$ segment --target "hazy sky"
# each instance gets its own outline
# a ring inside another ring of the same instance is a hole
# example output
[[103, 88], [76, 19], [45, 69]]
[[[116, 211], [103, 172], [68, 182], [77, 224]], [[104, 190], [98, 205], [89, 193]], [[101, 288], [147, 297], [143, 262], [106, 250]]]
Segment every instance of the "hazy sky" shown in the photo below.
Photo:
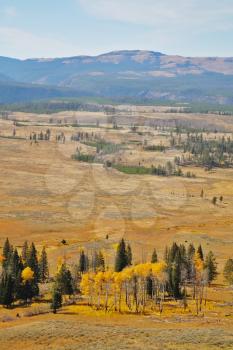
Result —
[[158, 51], [169, 54], [177, 54], [191, 56], [233, 56], [233, 0], [55, 0], [0, 0], [0, 55], [23, 58], [28, 57], [40, 57], [73, 56], [83, 54], [93, 55], [114, 50], [127, 49], [142, 49]]

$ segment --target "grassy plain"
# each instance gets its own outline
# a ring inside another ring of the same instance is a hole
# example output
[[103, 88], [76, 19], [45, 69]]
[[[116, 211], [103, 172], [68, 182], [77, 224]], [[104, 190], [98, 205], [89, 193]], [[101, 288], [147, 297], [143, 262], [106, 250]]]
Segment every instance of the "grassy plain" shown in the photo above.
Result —
[[[170, 146], [167, 125], [174, 126], [179, 123], [187, 127], [208, 129], [208, 138], [216, 137], [214, 130], [218, 129], [218, 137], [224, 135], [233, 136], [233, 120], [230, 116], [172, 113], [153, 107], [121, 107], [114, 116], [88, 112], [64, 112], [48, 116], [19, 113], [13, 113], [9, 120], [0, 120], [0, 246], [7, 237], [19, 248], [26, 239], [35, 242], [38, 247], [47, 246], [51, 271], [55, 269], [59, 257], [64, 256], [69, 264], [76, 262], [78, 252], [83, 246], [88, 250], [99, 247], [105, 250], [107, 265], [112, 265], [116, 244], [122, 236], [131, 242], [134, 254], [134, 263], [149, 260], [155, 246], [159, 257], [163, 257], [164, 247], [172, 242], [202, 244], [205, 251], [214, 250], [221, 273], [226, 259], [232, 257], [233, 245], [233, 169], [216, 169], [209, 171], [194, 167], [184, 168], [196, 174], [196, 178], [174, 177], [161, 177], [150, 175], [130, 175], [121, 173], [113, 168], [107, 168], [100, 164], [91, 164], [74, 161], [71, 157], [79, 146], [83, 152], [94, 153], [93, 147], [69, 140], [72, 134], [82, 131], [96, 134], [109, 142], [124, 144], [124, 148], [115, 154], [107, 155], [103, 159], [130, 165], [141, 165], [147, 167], [172, 161], [180, 152], [169, 148], [164, 152], [144, 151], [142, 144], [145, 140], [150, 144]], [[58, 315], [47, 314], [28, 317], [23, 309], [15, 310], [0, 309], [0, 328], [0, 350], [8, 349], [14, 344], [15, 349], [45, 349], [68, 350], [82, 348], [87, 349], [195, 349], [233, 349], [233, 290], [222, 286], [223, 281], [220, 275], [215, 286], [209, 290], [210, 301], [201, 317], [194, 317], [192, 310], [184, 314], [181, 308], [179, 314], [171, 312], [175, 306], [170, 305], [163, 315], [106, 315], [92, 311], [83, 304], [65, 307]], [[33, 132], [39, 133], [51, 129], [51, 141], [30, 142], [29, 135]], [[55, 142], [55, 135], [64, 132], [67, 141], [63, 144]], [[223, 202], [212, 205], [213, 196], [223, 196]], [[16, 137], [12, 138], [14, 128], [12, 118], [17, 122]], [[137, 132], [132, 132], [131, 125], [138, 125]], [[112, 120], [117, 121], [118, 129], [112, 127]], [[160, 130], [154, 129], [153, 124], [160, 125]], [[67, 245], [60, 244], [62, 239], [67, 240]], [[14, 316], [18, 312], [21, 316], [20, 320]], [[204, 191], [204, 199], [199, 195]], [[77, 120], [79, 125], [73, 125]]]

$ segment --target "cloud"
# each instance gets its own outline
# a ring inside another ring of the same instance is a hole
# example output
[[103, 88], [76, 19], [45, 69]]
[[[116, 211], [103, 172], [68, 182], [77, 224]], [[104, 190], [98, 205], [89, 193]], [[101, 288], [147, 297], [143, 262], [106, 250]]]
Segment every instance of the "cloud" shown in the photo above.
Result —
[[55, 39], [51, 37], [47, 36], [45, 37], [34, 34], [18, 28], [12, 27], [0, 27], [0, 55], [18, 57], [22, 58], [35, 57], [47, 57], [62, 56], [68, 54], [76, 54], [79, 48], [78, 48], [73, 45], [61, 40]]
[[4, 8], [2, 12], [3, 14], [4, 15], [8, 17], [16, 17], [18, 14], [18, 12], [16, 8], [12, 6], [8, 6]]
[[193, 28], [199, 31], [204, 30], [227, 30], [233, 27], [232, 19], [233, 11], [233, 4], [232, 0], [161, 0], [82, 0], [76, 0], [83, 8], [88, 13], [99, 18], [144, 25], [162, 29], [168, 29], [172, 30], [177, 29], [181, 29], [185, 27], [189, 28]]

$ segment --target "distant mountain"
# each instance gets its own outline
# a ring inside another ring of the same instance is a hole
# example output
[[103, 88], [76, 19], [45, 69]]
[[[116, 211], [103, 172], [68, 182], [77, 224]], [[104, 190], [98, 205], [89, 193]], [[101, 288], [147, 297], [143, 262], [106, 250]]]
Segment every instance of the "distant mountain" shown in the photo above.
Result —
[[[0, 83], [4, 76], [14, 81], [29, 84], [41, 85], [41, 90], [36, 90], [34, 85], [34, 97], [43, 98], [51, 88], [51, 94], [56, 93], [60, 96], [64, 94], [95, 96], [122, 98], [136, 98], [166, 100], [210, 102], [225, 104], [233, 104], [233, 58], [220, 58], [216, 57], [198, 58], [185, 57], [173, 55], [166, 55], [158, 52], [134, 50], [135, 51], [117, 51], [97, 56], [82, 56], [48, 59], [32, 59], [22, 60], [0, 57]], [[67, 88], [72, 89], [73, 93], [66, 91]], [[45, 85], [53, 87], [45, 87]]]
[[12, 81], [12, 79], [5, 75], [1, 73], [0, 74], [0, 82], [8, 82]]
[[46, 86], [40, 85], [19, 83], [13, 82], [1, 81], [1, 75], [0, 77], [0, 104], [7, 104], [25, 102], [30, 102], [38, 100], [55, 98], [72, 97], [79, 97], [82, 95], [75, 90], [63, 88]]

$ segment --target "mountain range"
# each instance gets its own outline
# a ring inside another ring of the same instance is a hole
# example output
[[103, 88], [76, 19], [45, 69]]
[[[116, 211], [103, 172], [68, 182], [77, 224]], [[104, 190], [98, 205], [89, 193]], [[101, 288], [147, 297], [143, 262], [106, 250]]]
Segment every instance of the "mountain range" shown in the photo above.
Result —
[[85, 96], [106, 97], [118, 99], [133, 98], [147, 100], [160, 100], [182, 102], [203, 102], [225, 104], [233, 104], [233, 57], [224, 58], [216, 57], [184, 57], [176, 55], [166, 55], [159, 52], [135, 50], [131, 51], [116, 51], [96, 56], [78, 56], [74, 57], [29, 59], [23, 60], [4, 57], [0, 57], [0, 103], [22, 102], [57, 97], [76, 97]]

